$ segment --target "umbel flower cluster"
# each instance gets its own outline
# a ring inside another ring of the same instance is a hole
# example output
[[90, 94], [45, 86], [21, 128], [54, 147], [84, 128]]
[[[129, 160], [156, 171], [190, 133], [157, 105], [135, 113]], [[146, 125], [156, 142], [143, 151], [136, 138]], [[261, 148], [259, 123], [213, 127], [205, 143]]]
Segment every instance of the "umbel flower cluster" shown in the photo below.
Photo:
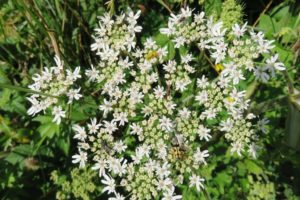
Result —
[[[141, 13], [130, 12], [113, 17], [107, 14], [100, 18], [99, 28], [95, 29], [94, 42], [90, 47], [100, 58], [98, 64], [84, 71], [90, 85], [101, 86], [98, 114], [87, 122], [73, 125], [74, 139], [78, 141], [78, 153], [72, 156], [74, 163], [78, 163], [80, 167], [90, 166], [99, 173], [104, 192], [108, 195], [110, 200], [139, 199], [155, 199], [172, 200], [181, 199], [181, 195], [175, 193], [176, 186], [187, 185], [200, 191], [204, 189], [205, 178], [201, 174], [201, 168], [209, 163], [208, 145], [219, 135], [224, 136], [230, 145], [230, 151], [241, 156], [246, 153], [256, 158], [257, 141], [260, 135], [266, 131], [266, 119], [259, 120], [258, 116], [248, 112], [250, 100], [245, 98], [246, 92], [239, 89], [240, 83], [254, 76], [257, 80], [265, 82], [275, 75], [276, 70], [285, 70], [283, 64], [277, 60], [278, 56], [271, 53], [272, 41], [265, 40], [263, 33], [254, 31], [245, 24], [243, 26], [235, 25], [229, 30], [222, 28], [222, 22], [216, 22], [211, 18], [206, 18], [204, 12], [193, 14], [190, 8], [182, 9], [179, 15], [170, 15], [167, 27], [159, 30], [175, 49], [175, 55], [171, 56], [167, 46], [160, 46], [151, 38], [146, 39], [138, 46], [136, 36], [143, 28], [136, 23]], [[73, 72], [67, 70], [66, 76], [60, 60], [56, 58], [57, 67], [47, 69], [40, 75], [35, 75], [34, 84], [29, 88], [56, 96], [67, 95], [71, 104], [74, 99], [82, 97], [79, 93], [80, 88], [73, 90], [74, 81], [80, 77], [78, 68]], [[28, 99], [33, 104], [28, 113], [33, 115], [41, 111], [52, 112], [57, 123], [66, 116], [61, 107], [57, 107], [58, 102], [53, 98], [34, 95]], [[211, 75], [203, 73], [204, 57], [208, 59], [217, 73], [213, 79]], [[195, 58], [202, 54], [203, 64]]]

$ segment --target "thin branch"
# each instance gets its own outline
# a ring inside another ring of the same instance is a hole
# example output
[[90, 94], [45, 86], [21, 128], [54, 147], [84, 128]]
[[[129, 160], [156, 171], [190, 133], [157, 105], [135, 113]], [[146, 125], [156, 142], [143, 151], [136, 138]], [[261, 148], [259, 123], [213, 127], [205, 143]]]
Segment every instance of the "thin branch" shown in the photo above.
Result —
[[36, 94], [43, 96], [45, 96], [55, 98], [59, 98], [59, 97], [44, 93], [33, 90], [26, 88], [18, 86], [11, 85], [2, 83], [0, 83], [0, 88], [3, 88], [15, 90], [17, 91], [29, 93]]
[[270, 7], [273, 2], [273, 0], [270, 0], [270, 1], [265, 8], [261, 13], [252, 26], [255, 27], [259, 21], [262, 15], [265, 14]]
[[170, 13], [173, 13], [169, 6], [162, 0], [157, 0], [157, 2], [164, 6]]

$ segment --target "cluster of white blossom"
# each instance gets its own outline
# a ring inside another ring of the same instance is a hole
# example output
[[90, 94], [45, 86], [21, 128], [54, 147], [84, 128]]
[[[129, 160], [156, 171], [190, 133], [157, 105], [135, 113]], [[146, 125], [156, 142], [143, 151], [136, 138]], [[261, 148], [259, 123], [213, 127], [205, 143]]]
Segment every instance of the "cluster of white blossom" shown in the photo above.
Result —
[[[265, 40], [262, 32], [256, 33], [248, 28], [246, 23], [241, 27], [235, 24], [231, 30], [222, 29], [222, 22], [214, 22], [212, 18], [206, 19], [204, 12], [194, 15], [190, 9], [186, 7], [177, 15], [172, 14], [168, 22], [168, 27], [160, 30], [174, 45], [177, 55], [172, 59], [168, 59], [168, 48], [157, 44], [152, 38], [148, 38], [138, 47], [135, 34], [143, 29], [136, 24], [141, 12], [124, 14], [114, 17], [107, 14], [100, 18], [99, 28], [95, 29], [95, 43], [90, 46], [100, 57], [100, 63], [84, 71], [91, 85], [101, 86], [99, 112], [101, 117], [91, 119], [86, 125], [82, 123], [73, 125], [74, 137], [78, 142], [78, 154], [73, 155], [73, 163], [79, 163], [80, 168], [92, 163], [94, 170], [98, 171], [104, 185], [103, 191], [110, 195], [110, 200], [124, 200], [125, 196], [120, 191], [126, 192], [130, 199], [155, 199], [172, 200], [181, 199], [181, 195], [175, 195], [175, 187], [186, 184], [200, 191], [204, 188], [204, 179], [201, 175], [201, 168], [206, 165], [209, 154], [206, 144], [219, 134], [223, 135], [231, 145], [231, 152], [240, 155], [246, 151], [255, 158], [259, 132], [266, 132], [265, 126], [268, 120], [260, 120], [253, 114], [247, 112], [250, 100], [245, 99], [245, 91], [240, 91], [238, 86], [240, 82], [253, 75], [259, 80], [264, 82], [275, 75], [275, 70], [284, 70], [283, 64], [277, 61], [278, 55], [271, 56], [272, 41]], [[67, 94], [70, 100], [77, 99], [82, 95], [69, 95], [71, 86], [79, 76], [77, 68], [74, 73], [67, 71], [67, 77], [64, 76], [61, 62], [57, 59], [57, 67], [36, 76], [32, 89], [56, 96]], [[218, 76], [210, 81], [208, 74], [199, 73], [200, 64], [194, 58], [199, 55], [208, 54], [208, 59], [213, 59]], [[35, 105], [39, 96], [33, 95], [29, 100], [34, 104], [28, 113], [33, 114], [45, 109]], [[46, 107], [58, 101], [47, 96], [44, 100], [52, 100]], [[117, 191], [117, 186], [124, 188]]]
[[29, 97], [27, 99], [32, 103], [31, 107], [28, 111], [28, 115], [34, 115], [42, 111], [45, 112], [48, 108], [52, 108], [53, 121], [60, 125], [61, 119], [66, 116], [65, 111], [63, 110], [61, 105], [66, 103], [60, 99], [67, 95], [68, 100], [67, 104], [71, 104], [75, 100], [79, 99], [83, 96], [79, 93], [81, 88], [73, 88], [77, 79], [81, 78], [80, 71], [80, 67], [76, 67], [74, 71], [64, 69], [63, 63], [57, 55], [55, 58], [56, 66], [49, 68], [45, 67], [41, 74], [35, 74], [32, 79], [35, 80], [33, 84], [29, 85], [29, 88], [37, 92]]

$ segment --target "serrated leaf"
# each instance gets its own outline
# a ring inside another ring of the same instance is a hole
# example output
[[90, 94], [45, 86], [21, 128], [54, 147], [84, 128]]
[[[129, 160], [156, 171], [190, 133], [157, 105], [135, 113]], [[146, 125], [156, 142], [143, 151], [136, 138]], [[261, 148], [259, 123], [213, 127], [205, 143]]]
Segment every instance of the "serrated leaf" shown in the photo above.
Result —
[[169, 37], [165, 36], [167, 35], [161, 34], [159, 34], [154, 37], [154, 41], [155, 41], [157, 45], [162, 46], [168, 45], [166, 44], [170, 41]]
[[71, 120], [75, 121], [79, 121], [88, 119], [89, 117], [82, 112], [77, 111], [73, 111], [71, 114], [70, 119], [71, 117]]
[[32, 119], [32, 121], [37, 121], [43, 124], [46, 123], [51, 123], [53, 119], [53, 117], [52, 116], [40, 115], [42, 116], [38, 116]]
[[168, 60], [172, 60], [175, 56], [176, 51], [175, 50], [174, 43], [171, 41], [169, 41], [167, 46], [168, 52], [168, 57], [167, 55]]
[[61, 139], [59, 139], [57, 143], [59, 148], [63, 151], [63, 152], [67, 157], [69, 154], [70, 144], [70, 140], [68, 136], [67, 138]]
[[257, 175], [262, 174], [262, 172], [263, 172], [261, 167], [259, 166], [254, 162], [250, 160], [245, 160], [245, 164], [249, 172]]
[[13, 152], [17, 153], [21, 155], [28, 156], [32, 154], [33, 150], [32, 146], [31, 146], [27, 144], [23, 144], [25, 145], [20, 145], [13, 149]]
[[48, 124], [44, 124], [39, 127], [38, 129], [39, 133], [40, 131], [41, 137], [46, 137], [51, 138], [56, 134], [54, 133], [58, 133], [59, 131], [59, 126], [57, 124], [53, 123], [46, 123]]
[[5, 159], [6, 161], [14, 165], [18, 163], [19, 163], [24, 160], [24, 157], [16, 153], [13, 152], [9, 154]]

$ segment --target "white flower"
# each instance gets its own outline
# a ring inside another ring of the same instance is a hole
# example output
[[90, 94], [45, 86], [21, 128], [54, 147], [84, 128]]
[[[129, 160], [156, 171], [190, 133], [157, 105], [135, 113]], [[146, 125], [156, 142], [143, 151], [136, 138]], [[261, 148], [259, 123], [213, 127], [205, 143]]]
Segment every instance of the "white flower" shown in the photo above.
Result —
[[190, 10], [189, 7], [185, 7], [187, 8], [181, 8], [181, 12], [180, 16], [184, 18], [187, 18], [191, 16], [192, 15], [192, 11], [194, 10]]
[[159, 120], [159, 124], [160, 122], [159, 127], [163, 130], [169, 132], [173, 129], [173, 124], [171, 120], [165, 116], [162, 116], [161, 120], [160, 118]]
[[32, 104], [30, 108], [30, 110], [29, 108], [27, 112], [29, 115], [33, 115], [33, 116], [37, 113], [38, 113], [42, 110], [39, 102], [36, 98], [36, 95], [32, 95], [31, 97], [27, 97], [27, 98], [30, 102]]
[[120, 194], [116, 192], [114, 193], [115, 195], [115, 197], [111, 197], [107, 199], [109, 200], [125, 200], [125, 197]]
[[254, 68], [254, 71], [255, 79], [260, 81], [264, 83], [268, 82], [268, 81], [270, 78], [269, 73], [268, 75], [267, 70], [270, 69], [266, 66], [262, 66], [264, 67], [258, 67]]
[[67, 79], [74, 81], [78, 79], [78, 78], [82, 78], [81, 77], [80, 73], [79, 75], [80, 71], [80, 67], [76, 67], [74, 71], [72, 72], [69, 70], [67, 70]]
[[65, 113], [66, 112], [62, 110], [61, 106], [55, 106], [54, 108], [53, 106], [52, 115], [54, 115], [54, 116], [53, 122], [57, 122], [55, 123], [60, 124], [61, 120], [61, 118], [65, 118], [66, 117]]
[[204, 140], [209, 141], [212, 136], [209, 134], [211, 131], [211, 130], [206, 128], [202, 125], [199, 125], [197, 132], [200, 138], [200, 140], [206, 139]]
[[71, 89], [67, 92], [67, 96], [69, 97], [68, 105], [69, 104], [73, 102], [73, 99], [77, 100], [81, 98], [82, 96], [83, 95], [79, 94], [79, 92], [81, 88], [77, 88], [79, 89]]
[[201, 79], [198, 78], [197, 81], [197, 87], [204, 89], [209, 86], [209, 84], [208, 79], [204, 76], [206, 75], [202, 75]]
[[243, 75], [241, 70], [233, 70], [231, 75], [230, 76], [233, 80], [233, 84], [235, 85], [239, 83], [240, 80], [245, 80], [245, 77]]
[[103, 193], [107, 191], [109, 195], [110, 194], [115, 192], [115, 180], [111, 177], [105, 174], [103, 175], [104, 179], [101, 180], [101, 184], [102, 183], [105, 185], [107, 185], [103, 188], [102, 193]]
[[161, 166], [159, 164], [156, 168], [156, 174], [162, 179], [169, 176], [171, 173], [169, 169], [170, 168], [170, 164], [166, 162]]
[[183, 56], [181, 56], [181, 62], [185, 64], [187, 64], [193, 60], [192, 54], [187, 54]]
[[96, 164], [92, 167], [92, 170], [98, 170], [99, 172], [99, 177], [101, 177], [105, 175], [105, 170], [108, 166], [107, 165], [107, 161], [101, 159], [99, 160], [98, 160]]
[[198, 176], [194, 174], [192, 176], [191, 175], [189, 179], [190, 183], [189, 186], [191, 187], [195, 186], [198, 191], [201, 191], [201, 188], [204, 189], [204, 185], [201, 183], [205, 181], [205, 179], [201, 178]]
[[105, 131], [110, 134], [111, 134], [118, 129], [116, 125], [116, 122], [115, 121], [107, 122], [109, 121], [104, 121], [104, 123]]
[[200, 148], [198, 147], [195, 154], [194, 153], [194, 158], [195, 162], [200, 163], [202, 163], [206, 165], [207, 164], [205, 160], [205, 158], [209, 156], [208, 150], [200, 151]]
[[235, 24], [232, 28], [233, 34], [238, 37], [240, 37], [244, 35], [244, 33], [247, 29], [246, 30], [247, 23], [247, 22], [241, 27], [237, 24]]
[[258, 41], [259, 45], [259, 53], [269, 53], [269, 50], [274, 48], [276, 46], [272, 45], [271, 44], [275, 41], [273, 40], [270, 41], [261, 39], [261, 40]]
[[165, 35], [169, 36], [173, 35], [176, 31], [175, 26], [174, 28], [174, 23], [171, 21], [169, 21], [168, 24], [168, 28], [162, 28], [158, 29], [161, 31], [159, 32]]
[[252, 142], [249, 146], [248, 152], [255, 160], [257, 157], [257, 146], [253, 143]]
[[234, 87], [230, 94], [230, 97], [234, 99], [234, 101], [240, 102], [239, 101], [243, 100], [244, 97], [246, 92], [244, 91], [239, 91]]
[[165, 92], [163, 87], [159, 86], [157, 86], [154, 90], [154, 92], [156, 99], [163, 99], [165, 94], [167, 93]]
[[175, 90], [183, 92], [185, 89], [186, 91], [186, 86], [192, 82], [188, 79], [181, 79], [176, 81], [175, 82]]
[[207, 118], [208, 119], [214, 119], [215, 118], [217, 113], [216, 109], [210, 108], [206, 110], [201, 114], [201, 115]]
[[[112, 171], [112, 173], [117, 174], [120, 176], [121, 176], [126, 173], [127, 161], [127, 160], [123, 158], [119, 158], [118, 160], [118, 158], [110, 157], [108, 160], [108, 165], [109, 171]], [[123, 164], [122, 162], [123, 160]]]
[[272, 74], [272, 70], [276, 69], [277, 70], [281, 71], [285, 70], [284, 64], [281, 62], [277, 62], [278, 58], [278, 54], [274, 54], [276, 55], [270, 57], [270, 58], [266, 60], [266, 63], [268, 68], [271, 72]]
[[141, 127], [135, 123], [131, 124], [133, 125], [130, 125], [131, 132], [129, 133], [132, 134], [140, 135], [144, 132], [143, 131], [142, 127]]
[[118, 65], [124, 69], [128, 69], [133, 66], [133, 62], [130, 62], [128, 57], [124, 58], [126, 59], [121, 59], [118, 61]]
[[[182, 196], [180, 195], [175, 195], [174, 193], [175, 189], [174, 185], [173, 187], [170, 188], [172, 189], [167, 190], [163, 193], [163, 197], [162, 200], [178, 200], [182, 199]], [[173, 196], [174, 195], [176, 196]]]
[[87, 160], [87, 153], [82, 151], [79, 151], [79, 154], [73, 155], [72, 158], [73, 158], [72, 163], [77, 164], [75, 163], [80, 163], [79, 167], [81, 168], [85, 167], [85, 164]]
[[55, 55], [54, 60], [56, 64], [57, 69], [62, 70], [63, 68], [63, 61], [61, 61], [60, 57], [57, 55]]
[[195, 100], [199, 102], [199, 104], [203, 104], [207, 102], [209, 100], [208, 97], [207, 91], [204, 90], [204, 91], [199, 92], [197, 96], [196, 95]]
[[124, 142], [120, 140], [120, 141], [115, 142], [114, 145], [113, 149], [117, 152], [120, 153], [125, 152], [125, 151], [127, 147], [124, 143]]
[[94, 81], [98, 79], [99, 77], [99, 70], [97, 70], [92, 64], [91, 69], [89, 69], [85, 70], [85, 75], [90, 79], [87, 81]]
[[230, 131], [233, 127], [233, 121], [230, 119], [225, 120], [227, 121], [221, 121], [220, 126], [221, 126], [220, 129], [222, 131]]
[[190, 116], [191, 115], [191, 111], [190, 111], [185, 107], [181, 110], [179, 110], [179, 114], [181, 118], [186, 119], [188, 119]]
[[226, 29], [223, 29], [222, 31], [222, 26], [223, 22], [219, 22], [217, 23], [212, 26], [210, 32], [211, 30], [211, 35], [215, 37], [223, 37], [226, 32]]
[[138, 10], [138, 12], [134, 14], [134, 12], [132, 11], [129, 12], [128, 15], [127, 21], [131, 24], [136, 24], [137, 23], [137, 19], [140, 17], [141, 11], [142, 10]]
[[109, 101], [108, 102], [105, 98], [104, 101], [104, 102], [101, 106], [100, 104], [99, 108], [102, 112], [103, 111], [104, 116], [106, 116], [109, 112], [113, 110], [112, 106], [114, 105]]
[[242, 143], [238, 141], [237, 141], [233, 143], [231, 143], [232, 148], [231, 149], [231, 150], [232, 155], [235, 151], [238, 155], [239, 156], [241, 156], [241, 152], [244, 151]]
[[92, 119], [91, 120], [91, 124], [87, 124], [88, 128], [90, 133], [97, 133], [97, 132], [101, 125], [100, 122], [98, 125], [97, 120], [98, 119], [94, 118]]
[[270, 121], [266, 118], [264, 118], [260, 120], [257, 122], [258, 129], [262, 131], [263, 133], [267, 133], [267, 128], [266, 127], [268, 126], [266, 126]]
[[80, 125], [75, 124], [74, 126], [73, 124], [73, 130], [78, 133], [72, 138], [77, 139], [78, 139], [82, 141], [84, 141], [86, 138], [87, 137], [86, 132], [84, 128], [85, 127], [78, 126]]
[[119, 112], [121, 113], [114, 113], [114, 119], [115, 117], [114, 121], [120, 122], [119, 123], [120, 126], [124, 126], [127, 121], [128, 123], [128, 114], [124, 112]]
[[164, 179], [160, 178], [157, 183], [157, 189], [158, 191], [165, 190], [169, 189], [170, 185], [172, 185], [172, 181], [168, 178]]
[[171, 60], [171, 62], [169, 59], [168, 63], [163, 65], [163, 69], [169, 73], [174, 73], [176, 69], [176, 62]]
[[175, 44], [174, 46], [175, 48], [179, 48], [184, 45], [184, 44], [186, 41], [186, 39], [184, 37], [180, 36], [172, 40]]

